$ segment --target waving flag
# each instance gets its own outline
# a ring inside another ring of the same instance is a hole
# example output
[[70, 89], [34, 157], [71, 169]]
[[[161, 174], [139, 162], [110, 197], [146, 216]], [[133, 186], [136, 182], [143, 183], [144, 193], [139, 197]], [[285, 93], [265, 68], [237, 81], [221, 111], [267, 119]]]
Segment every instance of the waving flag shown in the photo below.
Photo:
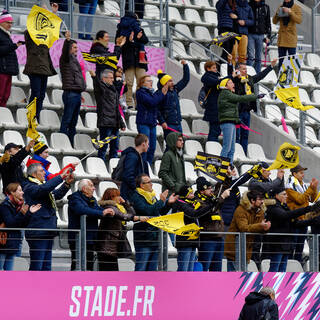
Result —
[[38, 125], [36, 118], [36, 96], [32, 102], [31, 102], [26, 106], [27, 110], [28, 129], [26, 135], [28, 137], [29, 137], [34, 140], [38, 140], [38, 139], [40, 136], [36, 129]]
[[299, 95], [299, 87], [289, 87], [287, 88], [280, 88], [274, 91], [274, 92], [279, 99], [286, 104], [291, 107], [300, 110], [305, 111], [314, 107], [311, 105], [304, 106], [301, 102]]
[[216, 45], [220, 47], [221, 47], [223, 43], [235, 38], [236, 39], [240, 41], [241, 37], [239, 34], [232, 32], [225, 32], [212, 39], [212, 44]]
[[33, 41], [38, 45], [45, 44], [49, 49], [55, 41], [59, 39], [60, 27], [62, 20], [58, 16], [51, 12], [45, 9], [38, 6], [34, 5], [31, 10], [27, 18], [27, 29]]
[[95, 149], [99, 150], [101, 148], [106, 144], [110, 143], [111, 140], [116, 139], [117, 139], [117, 136], [112, 136], [108, 137], [104, 138], [106, 139], [101, 140], [95, 139], [91, 139], [93, 145]]
[[93, 54], [92, 54], [85, 52], [81, 52], [84, 59], [86, 61], [99, 64], [104, 64], [109, 66], [116, 71], [118, 62], [117, 56], [104, 56]]
[[301, 148], [298, 146], [291, 145], [290, 143], [286, 142], [279, 147], [276, 158], [275, 160], [267, 170], [282, 169], [293, 168], [299, 164], [299, 157], [298, 152]]

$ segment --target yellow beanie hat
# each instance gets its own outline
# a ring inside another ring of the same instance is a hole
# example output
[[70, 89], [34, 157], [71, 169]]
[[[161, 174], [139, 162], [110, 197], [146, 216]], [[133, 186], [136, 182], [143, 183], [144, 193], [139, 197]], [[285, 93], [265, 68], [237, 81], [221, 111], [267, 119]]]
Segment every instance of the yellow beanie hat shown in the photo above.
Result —
[[218, 86], [218, 89], [226, 89], [227, 82], [232, 79], [228, 78], [225, 78], [221, 80]]
[[173, 78], [169, 75], [165, 73], [160, 69], [157, 71], [158, 77], [158, 78], [162, 86], [163, 86], [171, 79]]

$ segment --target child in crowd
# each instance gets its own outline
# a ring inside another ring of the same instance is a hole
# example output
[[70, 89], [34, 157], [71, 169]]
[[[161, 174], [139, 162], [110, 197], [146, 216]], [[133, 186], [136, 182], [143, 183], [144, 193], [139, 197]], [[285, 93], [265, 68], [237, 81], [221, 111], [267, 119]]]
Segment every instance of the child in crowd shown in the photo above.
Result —
[[[120, 23], [117, 26], [118, 31], [120, 35], [120, 36], [124, 36], [128, 39], [127, 40], [131, 41], [136, 38], [141, 31], [142, 33], [142, 29], [136, 13], [130, 12], [126, 12], [125, 16], [124, 16], [120, 19]], [[139, 53], [139, 63], [146, 64], [147, 64], [145, 49], [143, 44], [140, 44]], [[133, 39], [131, 39], [132, 35], [133, 32]]]
[[118, 66], [116, 71], [115, 72], [114, 76], [115, 80], [114, 79], [114, 84], [119, 95], [119, 103], [121, 107], [123, 112], [127, 112], [126, 111], [128, 108], [126, 103], [126, 99], [124, 94], [126, 93], [128, 89], [125, 81], [123, 75], [123, 70], [122, 68]]

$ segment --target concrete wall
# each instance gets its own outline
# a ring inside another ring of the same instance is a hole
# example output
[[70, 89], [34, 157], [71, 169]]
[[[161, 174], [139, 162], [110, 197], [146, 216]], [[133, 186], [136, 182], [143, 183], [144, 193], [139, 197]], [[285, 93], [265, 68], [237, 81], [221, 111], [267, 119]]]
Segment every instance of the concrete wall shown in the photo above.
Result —
[[263, 118], [258, 117], [257, 115], [252, 113], [251, 118], [251, 123], [250, 127], [254, 130], [256, 130], [262, 133], [262, 136], [254, 133], [250, 132], [249, 139], [249, 143], [255, 143], [259, 144], [263, 147], [266, 157], [270, 159], [275, 159], [279, 147], [283, 142], [288, 142], [294, 145], [298, 145], [302, 148], [299, 151], [300, 164], [304, 167], [307, 167], [308, 169], [305, 173], [306, 181], [309, 181], [313, 177], [319, 178], [320, 172], [320, 154], [316, 153], [312, 149], [308, 147], [304, 147], [286, 133], [281, 129], [279, 129], [273, 124], [269, 121]]

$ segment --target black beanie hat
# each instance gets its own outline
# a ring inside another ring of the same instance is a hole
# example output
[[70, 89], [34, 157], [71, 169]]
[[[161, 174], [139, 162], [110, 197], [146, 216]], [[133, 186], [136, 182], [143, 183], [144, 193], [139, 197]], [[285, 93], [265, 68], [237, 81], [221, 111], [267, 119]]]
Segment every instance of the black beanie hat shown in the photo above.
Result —
[[186, 198], [184, 197], [188, 197], [187, 196], [192, 189], [191, 188], [189, 185], [186, 185], [182, 186], [179, 190], [177, 194], [181, 197]]
[[40, 154], [45, 150], [48, 149], [48, 146], [44, 143], [42, 141], [39, 141], [34, 145], [33, 149], [35, 154], [39, 155]]
[[197, 189], [198, 191], [202, 191], [207, 189], [212, 186], [210, 182], [208, 181], [203, 177], [199, 177], [199, 179], [198, 177], [196, 181]]

